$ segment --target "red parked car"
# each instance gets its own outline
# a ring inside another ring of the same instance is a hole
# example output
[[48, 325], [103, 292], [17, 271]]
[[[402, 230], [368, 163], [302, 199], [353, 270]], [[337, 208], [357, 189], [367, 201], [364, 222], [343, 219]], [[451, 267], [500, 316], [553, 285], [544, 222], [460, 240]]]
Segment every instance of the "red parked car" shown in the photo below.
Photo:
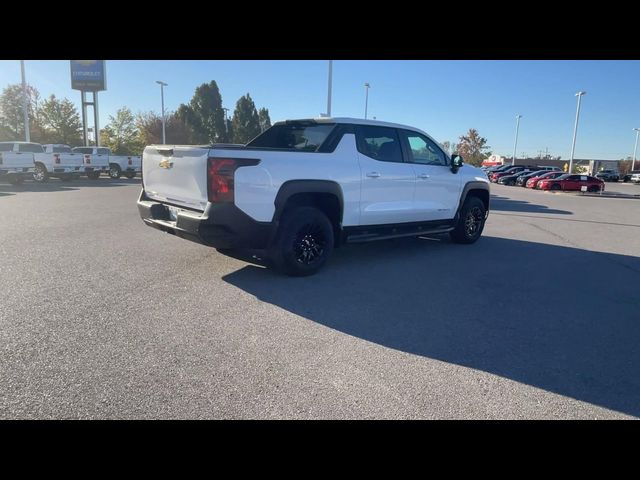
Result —
[[547, 179], [554, 179], [560, 176], [565, 175], [565, 173], [561, 171], [550, 171], [552, 172], [547, 172], [537, 176], [529, 178], [526, 183], [526, 188], [536, 188], [540, 180]]
[[604, 190], [604, 181], [591, 176], [575, 174], [565, 174], [553, 179], [543, 179], [538, 182], [538, 188], [542, 190], [563, 191], [580, 191], [584, 185], [589, 192], [598, 192]]

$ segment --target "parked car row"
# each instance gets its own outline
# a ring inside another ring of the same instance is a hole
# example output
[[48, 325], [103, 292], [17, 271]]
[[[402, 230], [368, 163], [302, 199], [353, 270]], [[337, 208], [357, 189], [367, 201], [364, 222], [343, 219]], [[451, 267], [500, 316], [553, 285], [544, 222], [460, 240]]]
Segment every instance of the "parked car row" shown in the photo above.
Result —
[[99, 178], [101, 174], [108, 174], [112, 179], [117, 179], [124, 175], [128, 178], [134, 178], [137, 174], [141, 174], [141, 156], [120, 156], [112, 155], [109, 148], [101, 147], [78, 147], [72, 148], [68, 145], [60, 144], [41, 144], [29, 142], [0, 142], [0, 178], [5, 177], [12, 184], [20, 184], [27, 178], [31, 178], [37, 182], [43, 183], [54, 177], [63, 180], [70, 180], [83, 176], [93, 179]]
[[491, 182], [505, 185], [518, 186], [529, 188], [542, 190], [563, 191], [577, 191], [600, 192], [605, 190], [605, 182], [602, 178], [586, 175], [565, 173], [557, 167], [525, 166], [501, 166], [493, 169], [489, 168], [486, 172]]

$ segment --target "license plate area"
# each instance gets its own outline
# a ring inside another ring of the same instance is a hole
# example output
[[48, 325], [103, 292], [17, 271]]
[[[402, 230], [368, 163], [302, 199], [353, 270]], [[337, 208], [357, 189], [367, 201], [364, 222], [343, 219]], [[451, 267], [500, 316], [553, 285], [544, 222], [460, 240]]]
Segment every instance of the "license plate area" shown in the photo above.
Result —
[[168, 215], [170, 221], [177, 222], [177, 216], [180, 209], [176, 207], [171, 206], [167, 206]]

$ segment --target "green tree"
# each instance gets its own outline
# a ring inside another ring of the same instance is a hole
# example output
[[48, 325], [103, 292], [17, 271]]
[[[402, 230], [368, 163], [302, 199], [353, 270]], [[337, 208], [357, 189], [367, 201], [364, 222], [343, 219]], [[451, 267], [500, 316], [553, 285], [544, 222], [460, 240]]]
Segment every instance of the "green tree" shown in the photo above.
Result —
[[48, 99], [43, 102], [41, 106], [35, 110], [36, 123], [40, 123], [42, 128], [41, 136], [43, 142], [60, 143], [71, 145], [78, 145], [82, 143], [82, 125], [79, 113], [72, 101], [66, 98], [60, 100], [55, 97], [55, 95], [51, 95]]
[[258, 111], [258, 115], [260, 127], [260, 131], [263, 132], [269, 128], [271, 127], [271, 120], [270, 118], [268, 109], [264, 108], [262, 108]]
[[[14, 141], [17, 140], [24, 140], [25, 136], [23, 106], [23, 90], [21, 84], [12, 84], [4, 88], [0, 97], [0, 140]], [[38, 134], [38, 128], [33, 129], [31, 124], [34, 117], [35, 105], [39, 96], [38, 90], [27, 84], [28, 113], [30, 121], [30, 134], [32, 129]]]
[[486, 138], [480, 136], [477, 130], [472, 128], [468, 132], [467, 134], [459, 137], [459, 142], [457, 145], [457, 152], [464, 158], [465, 162], [479, 167], [484, 159], [485, 160], [491, 153], [489, 150], [490, 146], [486, 146], [487, 141]]
[[101, 132], [101, 144], [106, 147], [110, 148], [113, 154], [118, 155], [139, 155], [143, 148], [138, 129], [136, 126], [136, 120], [130, 109], [123, 107], [118, 110], [115, 116], [109, 116], [109, 123]]
[[238, 143], [245, 144], [261, 133], [259, 117], [254, 103], [249, 94], [244, 95], [237, 102], [232, 121], [233, 137], [233, 142]]
[[226, 128], [221, 96], [216, 82], [212, 80], [211, 82], [203, 84], [197, 87], [193, 97], [188, 105], [181, 105], [178, 110], [179, 116], [189, 127], [192, 131], [192, 142], [199, 144], [221, 142], [225, 141], [226, 137]]

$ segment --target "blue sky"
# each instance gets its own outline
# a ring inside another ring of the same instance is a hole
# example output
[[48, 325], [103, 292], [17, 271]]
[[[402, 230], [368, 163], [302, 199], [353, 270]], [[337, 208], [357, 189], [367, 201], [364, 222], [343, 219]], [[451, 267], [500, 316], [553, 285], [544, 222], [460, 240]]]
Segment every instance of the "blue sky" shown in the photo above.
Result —
[[[440, 141], [454, 141], [471, 127], [487, 138], [493, 152], [510, 156], [513, 150], [516, 114], [522, 114], [517, 154], [533, 155], [548, 148], [550, 154], [569, 158], [576, 106], [575, 92], [584, 89], [575, 158], [618, 159], [632, 154], [635, 135], [631, 128], [640, 127], [640, 92], [637, 86], [640, 70], [639, 61], [365, 61], [338, 60], [333, 63], [333, 116], [364, 117], [365, 82], [369, 82], [369, 118], [409, 124], [423, 129]], [[268, 107], [272, 120], [317, 116], [326, 110], [327, 80], [327, 61], [247, 61], [115, 61], [107, 60], [107, 91], [99, 93], [101, 127], [120, 106], [128, 106], [134, 111], [160, 111], [160, 91], [154, 80], [163, 80], [170, 85], [164, 89], [166, 110], [173, 110], [190, 99], [196, 86], [214, 79], [220, 88], [224, 105], [232, 111], [238, 98], [249, 91], [258, 108]], [[27, 81], [38, 89], [42, 96], [54, 95], [69, 98], [80, 105], [80, 93], [70, 89], [69, 60], [26, 60]], [[20, 81], [20, 61], [0, 61], [0, 88]]]

